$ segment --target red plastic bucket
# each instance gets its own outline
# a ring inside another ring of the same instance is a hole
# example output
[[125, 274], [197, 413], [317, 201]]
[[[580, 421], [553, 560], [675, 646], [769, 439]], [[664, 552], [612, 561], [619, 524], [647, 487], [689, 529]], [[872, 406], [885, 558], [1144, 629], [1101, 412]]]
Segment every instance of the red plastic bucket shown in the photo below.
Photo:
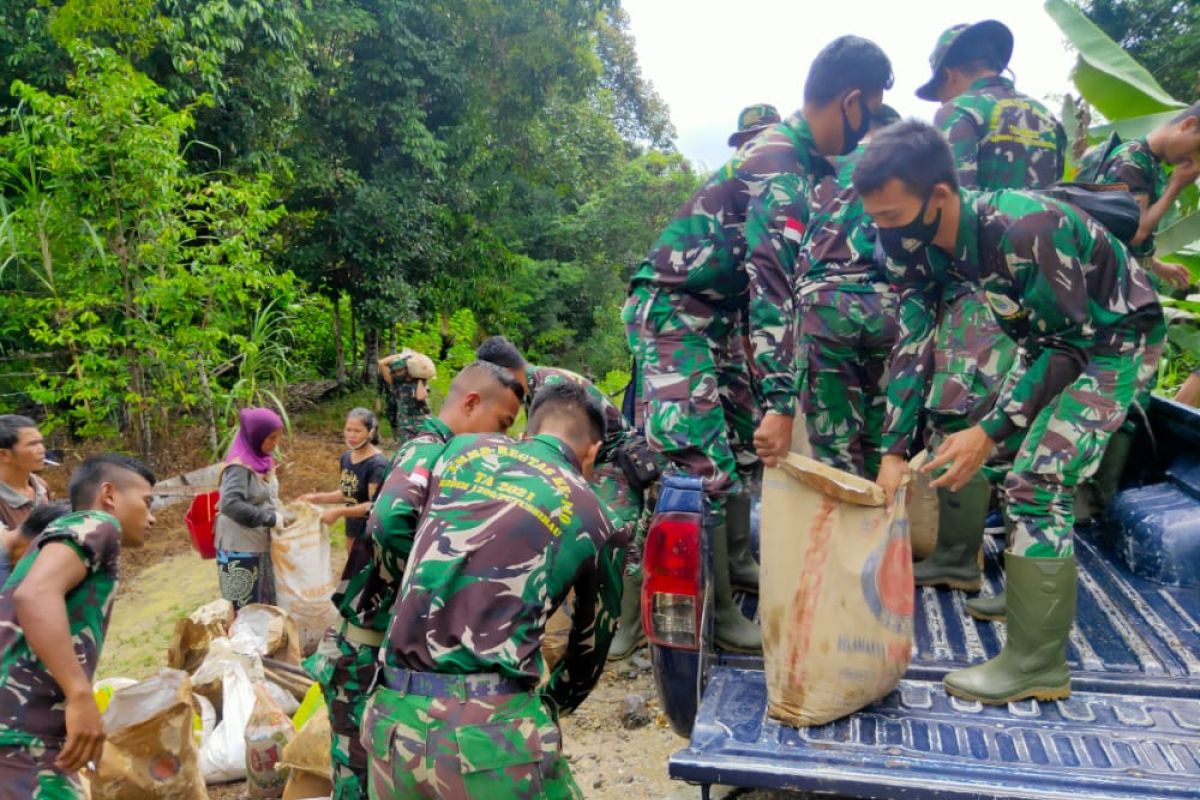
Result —
[[185, 522], [193, 542], [194, 547], [203, 559], [212, 559], [216, 557], [214, 525], [219, 501], [219, 492], [213, 491], [197, 495], [193, 500], [185, 516]]

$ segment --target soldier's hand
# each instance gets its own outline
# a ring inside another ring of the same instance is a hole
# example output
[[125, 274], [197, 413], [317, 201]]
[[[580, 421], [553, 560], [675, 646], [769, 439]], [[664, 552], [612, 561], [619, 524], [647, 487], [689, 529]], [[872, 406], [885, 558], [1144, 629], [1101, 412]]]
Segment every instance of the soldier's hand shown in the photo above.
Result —
[[929, 483], [932, 488], [946, 487], [953, 491], [958, 491], [971, 479], [993, 452], [995, 445], [981, 426], [976, 425], [968, 429], [948, 436], [937, 450], [936, 457], [922, 468], [922, 472], [931, 473], [948, 464], [950, 465], [943, 474]]
[[907, 462], [902, 456], [894, 455], [883, 455], [881, 462], [880, 470], [876, 478], [876, 483], [884, 490], [886, 498], [886, 510], [890, 513], [893, 508], [896, 494], [908, 472], [909, 468]]
[[757, 455], [761, 458], [766, 466], [773, 467], [786, 457], [790, 449], [793, 423], [793, 417], [768, 411], [764, 415], [762, 420], [754, 434], [753, 441]]
[[1151, 264], [1153, 272], [1162, 280], [1169, 284], [1174, 289], [1180, 290], [1188, 288], [1191, 284], [1191, 274], [1187, 267], [1181, 264], [1169, 263], [1154, 259]]
[[1169, 181], [1174, 191], [1178, 192], [1195, 182], [1200, 175], [1200, 163], [1193, 157], [1186, 160], [1175, 166], [1170, 177]]
[[67, 735], [65, 743], [55, 763], [57, 767], [67, 772], [76, 772], [91, 763], [98, 766], [100, 762], [105, 736], [102, 718], [90, 688], [86, 691], [73, 695], [67, 699], [65, 713]]

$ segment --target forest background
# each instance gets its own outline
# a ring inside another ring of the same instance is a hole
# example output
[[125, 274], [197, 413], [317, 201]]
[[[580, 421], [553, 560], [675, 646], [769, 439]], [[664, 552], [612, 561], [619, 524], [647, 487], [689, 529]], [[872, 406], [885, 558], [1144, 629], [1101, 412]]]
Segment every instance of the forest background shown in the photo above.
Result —
[[[439, 361], [441, 383], [468, 359], [482, 335], [504, 332], [535, 360], [590, 372], [611, 392], [627, 380], [628, 361], [619, 312], [629, 274], [673, 212], [703, 179], [676, 150], [668, 109], [641, 74], [627, 16], [617, 0], [8, 0], [0, 5], [0, 411], [24, 410], [72, 437], [120, 437], [131, 450], [149, 455], [181, 426], [201, 425], [214, 452], [244, 403], [275, 403], [286, 383], [327, 377], [345, 386], [374, 385], [376, 357], [404, 345], [423, 350]], [[1166, 98], [1195, 99], [1200, 49], [1200, 2], [1094, 0], [1079, 7], [1157, 79]], [[1181, 373], [1200, 351], [1177, 341], [1171, 369]], [[1200, 310], [1179, 297], [1180, 315]]]

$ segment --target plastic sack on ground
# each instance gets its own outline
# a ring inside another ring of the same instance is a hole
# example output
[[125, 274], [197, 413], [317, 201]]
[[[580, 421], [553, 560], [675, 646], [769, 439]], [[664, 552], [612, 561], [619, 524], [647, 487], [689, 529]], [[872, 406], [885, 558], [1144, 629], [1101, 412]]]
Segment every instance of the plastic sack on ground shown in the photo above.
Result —
[[291, 717], [299, 708], [299, 699], [295, 698], [288, 689], [273, 681], [267, 681], [267, 688], [272, 698], [284, 713]]
[[300, 637], [301, 648], [306, 656], [315, 650], [326, 629], [337, 621], [337, 612], [330, 599], [337, 583], [333, 574], [328, 529], [320, 523], [320, 511], [310, 503], [293, 503], [286, 507], [296, 513], [296, 521], [291, 525], [273, 534], [271, 542], [271, 554], [275, 574], [277, 601], [295, 620]]
[[93, 800], [207, 800], [208, 796], [201, 775], [193, 732], [193, 710], [190, 680], [185, 672], [165, 668], [155, 677], [115, 692], [102, 716], [107, 736], [98, 770], [89, 776]]
[[219, 716], [223, 715], [224, 694], [222, 685], [228, 663], [240, 663], [251, 681], [258, 680], [264, 676], [260, 658], [251, 643], [244, 639], [236, 643], [227, 638], [217, 638], [210, 643], [209, 650], [204, 662], [196, 669], [192, 676], [193, 691], [199, 696], [205, 697], [216, 709]]
[[939, 519], [939, 504], [937, 490], [929, 486], [934, 476], [922, 473], [921, 468], [931, 459], [928, 451], [923, 450], [910, 461], [910, 482], [907, 494], [907, 511], [913, 556], [915, 560], [924, 559], [933, 552], [937, 542]]
[[762, 566], [759, 607], [763, 626], [764, 664], [770, 716], [795, 726], [820, 725], [854, 712], [892, 692], [908, 666], [912, 647], [914, 589], [904, 496], [899, 496], [891, 517], [885, 511], [883, 490], [874, 483], [791, 453], [779, 468], [765, 471], [762, 507]]
[[114, 677], [99, 681], [94, 686], [93, 694], [99, 711], [103, 714], [106, 710], [114, 693], [122, 689], [136, 685], [138, 681], [129, 678], [119, 677]]
[[289, 769], [289, 777], [283, 793], [284, 800], [327, 797], [332, 793], [332, 770], [330, 750], [331, 732], [327, 710], [321, 706], [297, 733], [290, 743], [284, 748], [281, 764]]
[[234, 619], [234, 607], [228, 600], [220, 599], [200, 607], [187, 617], [177, 620], [167, 654], [168, 667], [194, 672], [205, 659], [211, 641], [228, 635], [228, 630]]
[[220, 662], [222, 695], [221, 720], [201, 747], [200, 754], [200, 767], [205, 782], [211, 784], [243, 780], [246, 776], [246, 757], [245, 732], [255, 704], [254, 685], [244, 663], [240, 660], [227, 658]]
[[248, 654], [255, 654], [298, 666], [300, 662], [301, 646], [296, 624], [288, 612], [279, 607], [262, 604], [251, 604], [243, 607], [230, 628], [230, 639], [235, 649]]
[[284, 749], [296, 732], [290, 719], [272, 698], [264, 681], [254, 685], [254, 709], [245, 730], [246, 771], [248, 784], [248, 798], [281, 798], [288, 776], [287, 767], [280, 764]]

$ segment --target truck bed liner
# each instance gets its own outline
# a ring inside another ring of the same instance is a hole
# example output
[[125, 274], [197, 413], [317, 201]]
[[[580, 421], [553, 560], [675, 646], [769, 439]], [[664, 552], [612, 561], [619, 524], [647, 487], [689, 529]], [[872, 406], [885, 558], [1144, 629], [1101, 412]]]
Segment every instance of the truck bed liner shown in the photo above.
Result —
[[[1079, 611], [1068, 654], [1073, 668], [1073, 697], [1052, 704], [1027, 701], [994, 708], [947, 697], [940, 683], [946, 672], [993, 656], [1001, 648], [1003, 624], [976, 622], [965, 615], [963, 593], [919, 589], [916, 603], [914, 657], [904, 682], [883, 701], [848, 718], [817, 728], [795, 729], [766, 718], [765, 676], [742, 660], [715, 664], [696, 718], [689, 746], [671, 757], [669, 774], [679, 779], [753, 787], [792, 788], [866, 798], [1092, 798], [1103, 800], [1200, 797], [1200, 632], [1195, 589], [1173, 589], [1133, 577], [1082, 536], [1076, 542], [1080, 573]], [[990, 592], [1000, 589], [1000, 540], [989, 537], [986, 572]]]

